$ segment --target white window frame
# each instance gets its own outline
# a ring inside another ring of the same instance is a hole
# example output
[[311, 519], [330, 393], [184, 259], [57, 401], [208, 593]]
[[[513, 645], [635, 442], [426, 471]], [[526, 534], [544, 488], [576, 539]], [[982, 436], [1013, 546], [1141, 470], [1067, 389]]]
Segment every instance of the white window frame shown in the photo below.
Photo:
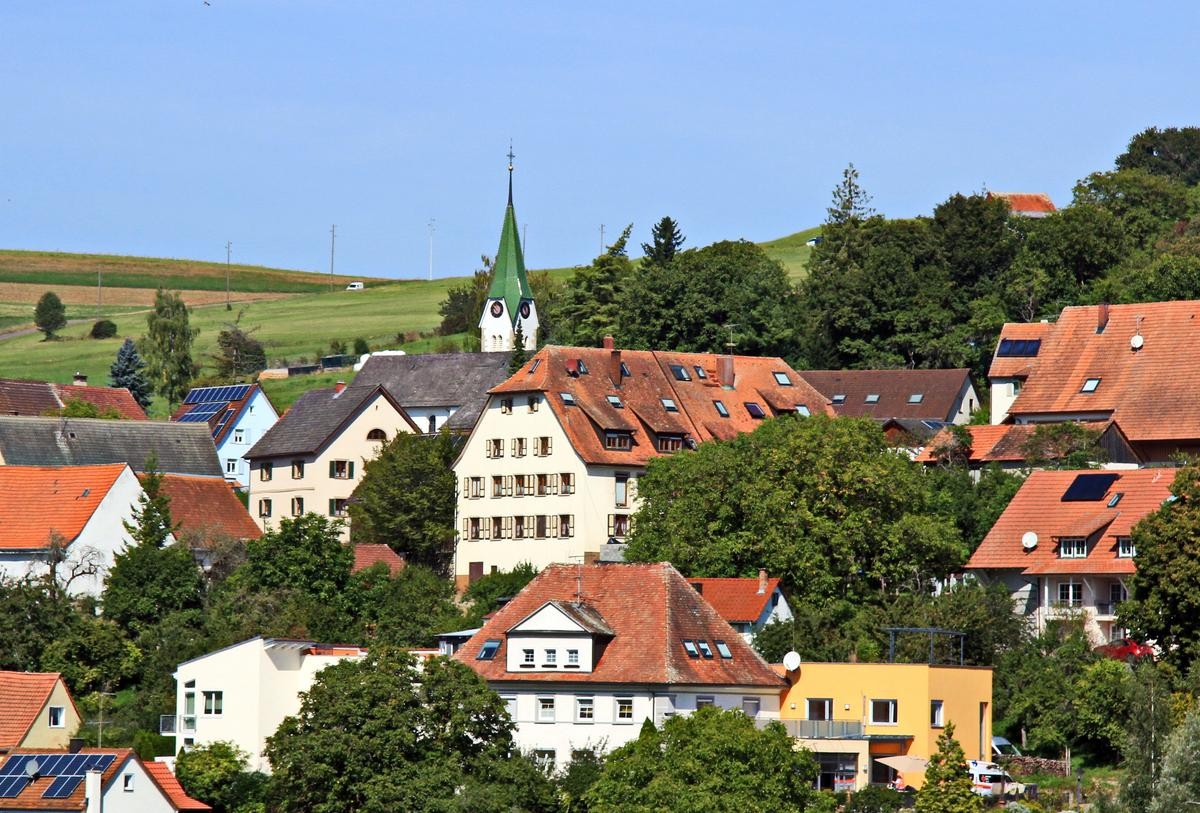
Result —
[[236, 428], [233, 433], [233, 442], [241, 444], [241, 443], [245, 443], [245, 430], [241, 428]]
[[1118, 537], [1118, 549], [1117, 554], [1119, 558], [1133, 558], [1137, 556], [1136, 547], [1133, 542], [1131, 537], [1127, 536]]
[[556, 668], [558, 664], [557, 661], [557, 649], [553, 648], [547, 648], [543, 650], [543, 667]]
[[[893, 698], [873, 698], [870, 702], [870, 723], [873, 725], [881, 725], [894, 726], [898, 724], [898, 701]], [[877, 704], [887, 704], [888, 715], [888, 719], [884, 720], [880, 720], [876, 718]]]
[[761, 698], [756, 696], [742, 696], [742, 709], [743, 713], [752, 718], [758, 717], [761, 712]]
[[1059, 539], [1059, 559], [1078, 559], [1087, 557], [1087, 540], [1083, 537], [1063, 537]]
[[581, 724], [591, 724], [595, 722], [595, 702], [593, 696], [577, 696], [575, 706], [575, 722]]
[[552, 696], [539, 696], [537, 699], [538, 708], [537, 715], [537, 722], [542, 723], [552, 723], [556, 722], [556, 698]]
[[939, 699], [932, 699], [930, 705], [930, 726], [933, 728], [944, 728], [944, 701]]
[[[1083, 603], [1083, 582], [1070, 579], [1064, 581], [1059, 581], [1057, 587], [1057, 606], [1061, 607], [1074, 608], [1082, 607]], [[1064, 591], [1067, 597], [1064, 600]]]
[[202, 690], [203, 708], [203, 716], [210, 717], [223, 716], [223, 690]]
[[134, 783], [134, 773], [125, 773], [123, 776], [123, 792], [134, 792], [135, 788]]
[[567, 649], [567, 657], [566, 666], [580, 666], [580, 653], [579, 649]]
[[[832, 698], [807, 698], [805, 707], [806, 719], [818, 721], [829, 721], [833, 719], [833, 703]], [[812, 711], [815, 704], [822, 704], [824, 709], [823, 717], [812, 717]]]
[[[614, 721], [618, 724], [632, 724], [634, 720], [634, 697], [631, 695], [616, 695], [614, 698]], [[628, 713], [624, 714], [627, 707]]]
[[65, 706], [48, 706], [48, 726], [51, 728], [65, 728]]
[[238, 469], [238, 458], [226, 458], [225, 474], [236, 474]]

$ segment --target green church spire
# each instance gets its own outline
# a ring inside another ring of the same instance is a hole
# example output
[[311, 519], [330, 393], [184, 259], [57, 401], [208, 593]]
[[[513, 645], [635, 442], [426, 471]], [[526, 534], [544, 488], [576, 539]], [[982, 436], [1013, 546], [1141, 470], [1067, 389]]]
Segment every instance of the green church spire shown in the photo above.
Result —
[[519, 239], [512, 194], [513, 153], [510, 145], [508, 170], [509, 174], [508, 199], [499, 246], [492, 271], [492, 278], [488, 294], [489, 300], [500, 299], [505, 302], [509, 318], [515, 324], [519, 315], [519, 307], [522, 300], [529, 300], [533, 297], [528, 281], [521, 244]]

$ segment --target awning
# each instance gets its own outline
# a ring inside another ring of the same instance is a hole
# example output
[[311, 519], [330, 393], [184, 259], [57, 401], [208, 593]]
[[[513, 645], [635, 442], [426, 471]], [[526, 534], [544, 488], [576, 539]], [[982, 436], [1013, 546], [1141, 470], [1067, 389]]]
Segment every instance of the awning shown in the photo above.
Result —
[[903, 775], [920, 774], [924, 774], [928, 764], [928, 760], [921, 758], [908, 755], [896, 755], [898, 756], [881, 757], [875, 760], [898, 771]]

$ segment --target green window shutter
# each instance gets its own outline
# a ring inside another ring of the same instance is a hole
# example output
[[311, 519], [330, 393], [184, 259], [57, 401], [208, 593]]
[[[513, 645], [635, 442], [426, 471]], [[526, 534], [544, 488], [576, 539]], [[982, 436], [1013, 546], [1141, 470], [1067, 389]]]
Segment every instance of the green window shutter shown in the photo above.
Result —
[[336, 475], [336, 470], [335, 461], [330, 460], [329, 465], [329, 477], [333, 479]]
[[328, 513], [331, 517], [336, 515], [336, 499], [329, 499], [329, 506]]
[[348, 466], [348, 479], [354, 479], [355, 465], [354, 461], [349, 461]]

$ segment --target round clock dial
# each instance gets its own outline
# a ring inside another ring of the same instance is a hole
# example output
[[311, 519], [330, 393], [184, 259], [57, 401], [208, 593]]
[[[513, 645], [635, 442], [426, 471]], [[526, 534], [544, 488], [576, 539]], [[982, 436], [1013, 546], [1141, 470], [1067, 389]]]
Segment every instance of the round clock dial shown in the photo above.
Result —
[[503, 305], [498, 301], [494, 301], [491, 306], [490, 311], [493, 317], [500, 317], [503, 312]]
[[520, 314], [522, 318], [529, 318], [531, 310], [529, 302], [525, 302], [520, 305]]

